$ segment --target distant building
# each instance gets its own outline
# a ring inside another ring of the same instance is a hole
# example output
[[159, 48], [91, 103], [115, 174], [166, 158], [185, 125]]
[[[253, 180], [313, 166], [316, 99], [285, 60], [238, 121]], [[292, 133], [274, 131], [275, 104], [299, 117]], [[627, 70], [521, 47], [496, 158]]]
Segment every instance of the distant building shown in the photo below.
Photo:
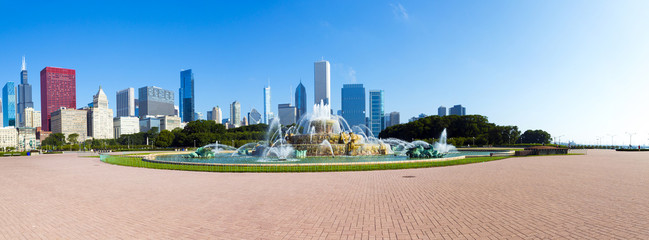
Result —
[[230, 115], [231, 123], [236, 127], [240, 127], [242, 123], [241, 122], [241, 106], [239, 102], [238, 101], [234, 101], [230, 106]]
[[279, 104], [278, 107], [279, 118], [280, 124], [285, 126], [288, 125], [294, 124], [296, 121], [296, 116], [297, 110], [296, 112], [296, 107], [292, 106], [289, 104]]
[[384, 120], [385, 128], [389, 127], [390, 126], [391, 126], [390, 120], [391, 120], [389, 115], [387, 114], [384, 115]]
[[252, 108], [250, 112], [248, 114], [248, 119], [249, 125], [253, 125], [260, 124], [262, 121], [262, 117], [260, 113], [254, 108]]
[[[32, 85], [28, 83], [28, 75], [24, 55], [22, 59], [21, 77], [21, 81], [18, 87], [18, 110], [17, 108], [18, 114], [19, 126], [25, 127], [24, 119], [25, 109], [28, 108], [32, 108], [33, 110], [34, 105], [32, 99]], [[40, 126], [41, 123], [37, 124]], [[38, 119], [40, 120], [40, 116]], [[40, 115], [40, 110], [39, 113]]]
[[134, 88], [127, 88], [116, 93], [116, 105], [117, 117], [128, 116], [136, 116], [136, 102]]
[[132, 117], [125, 116], [121, 117], [118, 117], [113, 119], [113, 124], [114, 134], [115, 138], [119, 138], [122, 135], [130, 134], [134, 134], [140, 132], [139, 118], [137, 117]]
[[52, 132], [50, 131], [44, 131], [43, 132], [42, 127], [37, 127], [36, 130], [36, 139], [41, 141], [47, 138]]
[[195, 112], [194, 115], [193, 119], [196, 120], [204, 120], [204, 117], [202, 112]]
[[23, 118], [21, 121], [23, 122], [23, 126], [28, 128], [32, 128], [41, 127], [41, 112], [39, 111], [35, 111], [32, 107], [28, 107], [24, 109]]
[[88, 110], [87, 114], [87, 122], [88, 120], [87, 131], [88, 135], [96, 139], [114, 139], [113, 122], [113, 110], [108, 107], [108, 99], [100, 85], [97, 94], [93, 96], [93, 107]]
[[342, 116], [347, 122], [351, 126], [364, 125], [366, 116], [366, 106], [365, 89], [362, 84], [344, 84], [341, 90], [341, 94]]
[[445, 106], [441, 106], [439, 107], [438, 108], [438, 116], [443, 117], [441, 116], [446, 116], [447, 114], [447, 110]]
[[174, 92], [153, 86], [147, 86], [138, 89], [139, 111], [139, 117], [143, 118], [149, 115], [157, 116], [158, 115], [176, 115], [174, 105]]
[[157, 118], [153, 116], [147, 116], [145, 117], [140, 119], [139, 122], [140, 128], [140, 132], [149, 132], [147, 131], [154, 129], [152, 128], [157, 128], [157, 132], [160, 132], [160, 119]]
[[84, 110], [70, 109], [62, 107], [58, 110], [54, 111], [51, 115], [51, 121], [52, 133], [63, 133], [66, 137], [70, 135], [75, 133], [79, 135], [78, 139], [80, 142], [85, 140], [88, 135], [88, 123], [87, 118], [88, 110]]
[[181, 120], [185, 122], [189, 122], [199, 119], [194, 118], [195, 114], [194, 82], [194, 76], [192, 70], [188, 69], [180, 72], [180, 82], [181, 86], [179, 90], [179, 109]]
[[427, 114], [421, 113], [417, 116], [413, 117], [409, 119], [409, 122], [412, 122], [429, 116], [425, 115]]
[[177, 116], [165, 115], [167, 116], [162, 116], [158, 118], [160, 123], [160, 131], [165, 130], [171, 131], [177, 128], [181, 128], [181, 118]]
[[323, 61], [318, 61], [314, 63], [314, 103], [317, 104], [323, 103], [327, 105], [331, 104], [330, 103], [330, 63], [325, 60], [321, 60]]
[[248, 121], [246, 117], [243, 117], [242, 121], [242, 125], [244, 126], [248, 126]]
[[17, 132], [17, 142], [18, 150], [21, 151], [29, 151], [39, 147], [40, 145], [36, 138], [36, 128], [26, 127], [18, 127], [20, 128], [16, 128]]
[[135, 99], [134, 102], [135, 100], [135, 115], [133, 115], [139, 117], [139, 99]]
[[6, 151], [6, 148], [18, 148], [18, 132], [16, 128], [14, 127], [2, 127], [4, 128], [0, 128], [0, 149], [1, 147], [3, 151]]
[[221, 109], [217, 106], [218, 107], [212, 107], [214, 108], [210, 111], [208, 111], [207, 118], [207, 120], [212, 120], [216, 122], [218, 124], [222, 124], [222, 113]]
[[3, 119], [3, 126], [7, 127], [10, 126], [16, 127], [16, 98], [17, 100], [14, 82], [10, 81], [4, 85], [2, 92], [2, 97]]
[[383, 90], [369, 90], [370, 112], [370, 118], [369, 127], [373, 134], [373, 135], [377, 136], [385, 128], [384, 115], [384, 94]]
[[307, 96], [306, 89], [300, 80], [300, 84], [297, 87], [295, 93], [295, 102], [296, 112], [296, 118], [299, 122], [299, 120], [307, 111], [307, 105], [306, 100], [307, 102]]
[[[51, 131], [51, 115], [54, 111], [58, 111], [62, 107], [64, 107], [71, 110], [76, 109], [76, 71], [72, 69], [68, 69], [52, 67], [46, 67], [40, 72], [41, 100], [41, 118], [43, 131]], [[83, 127], [85, 130], [86, 126], [84, 123]]]
[[466, 115], [465, 107], [462, 107], [462, 105], [454, 105], [449, 111], [449, 115], [457, 115], [462, 116]]
[[386, 127], [388, 127], [400, 124], [400, 116], [399, 112], [392, 112], [388, 115], [386, 115]]
[[267, 124], [270, 124], [270, 114], [272, 114], [271, 109], [271, 90], [270, 86], [268, 86], [263, 89], [264, 101], [263, 118], [263, 122]]

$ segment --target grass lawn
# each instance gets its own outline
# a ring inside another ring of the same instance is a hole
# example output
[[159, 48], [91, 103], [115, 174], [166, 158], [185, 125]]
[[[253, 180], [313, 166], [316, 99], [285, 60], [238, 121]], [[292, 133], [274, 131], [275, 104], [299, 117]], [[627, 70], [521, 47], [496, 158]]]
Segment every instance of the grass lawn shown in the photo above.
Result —
[[491, 161], [509, 158], [507, 157], [480, 157], [443, 161], [418, 162], [404, 163], [389, 163], [371, 164], [327, 165], [321, 164], [301, 165], [297, 164], [293, 165], [274, 164], [242, 165], [231, 164], [227, 165], [197, 165], [175, 164], [161, 163], [144, 161], [140, 158], [123, 155], [119, 156], [109, 155], [101, 155], [101, 161], [118, 165], [159, 169], [194, 171], [223, 172], [315, 172], [338, 171], [360, 171], [377, 170], [400, 169], [415, 168], [436, 167], [457, 165]]

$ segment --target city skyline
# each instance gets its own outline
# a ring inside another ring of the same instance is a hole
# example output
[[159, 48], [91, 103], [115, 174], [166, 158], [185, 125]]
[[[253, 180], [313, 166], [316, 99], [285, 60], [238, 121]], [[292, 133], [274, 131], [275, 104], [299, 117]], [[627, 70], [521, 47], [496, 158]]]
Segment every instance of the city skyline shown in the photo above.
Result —
[[[500, 125], [518, 125], [521, 130], [542, 129], [556, 136], [566, 135], [561, 139], [593, 144], [597, 136], [614, 135], [616, 144], [628, 142], [627, 132], [636, 132], [634, 143], [648, 143], [649, 129], [643, 122], [648, 113], [635, 106], [647, 100], [640, 91], [647, 87], [649, 36], [646, 32], [647, 16], [642, 12], [649, 4], [644, 2], [518, 2], [472, 3], [475, 7], [470, 8], [458, 3], [398, 2], [381, 1], [370, 4], [334, 2], [324, 7], [311, 3], [260, 3], [253, 7], [235, 3], [219, 5], [205, 3], [182, 6], [165, 3], [153, 6], [135, 2], [130, 9], [80, 2], [64, 8], [52, 3], [7, 2], [2, 5], [8, 9], [30, 9], [0, 16], [6, 26], [0, 32], [3, 56], [0, 60], [0, 80], [17, 82], [22, 56], [27, 56], [32, 72], [51, 65], [78, 70], [78, 100], [91, 99], [98, 85], [102, 85], [109, 97], [111, 108], [115, 109], [115, 91], [130, 87], [154, 85], [167, 89], [178, 89], [178, 70], [192, 68], [196, 73], [196, 110], [204, 113], [215, 105], [225, 106], [234, 100], [240, 100], [243, 109], [262, 109], [263, 100], [253, 88], [259, 89], [270, 79], [276, 93], [271, 102], [290, 102], [288, 94], [301, 78], [310, 96], [312, 88], [313, 62], [325, 59], [331, 62], [331, 105], [335, 112], [340, 109], [340, 90], [343, 84], [362, 83], [369, 89], [385, 89], [385, 112], [399, 111], [404, 120], [422, 113], [434, 115], [439, 105], [461, 103], [469, 107], [467, 114], [479, 114]], [[178, 17], [191, 11], [198, 19], [189, 20]], [[617, 109], [616, 114], [603, 114], [601, 109]], [[63, 13], [43, 19], [50, 10]], [[35, 93], [32, 100], [38, 103], [42, 97]], [[39, 81], [32, 81], [32, 87], [40, 89]], [[38, 37], [44, 34], [58, 37], [45, 39]], [[307, 106], [313, 106], [313, 98], [308, 97]], [[42, 105], [33, 107], [43, 113]]]

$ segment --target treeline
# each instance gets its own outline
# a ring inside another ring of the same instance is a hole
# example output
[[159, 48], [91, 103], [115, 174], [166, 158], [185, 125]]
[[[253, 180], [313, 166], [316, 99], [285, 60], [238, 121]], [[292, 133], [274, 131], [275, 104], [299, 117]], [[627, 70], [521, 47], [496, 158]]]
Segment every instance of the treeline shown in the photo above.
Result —
[[260, 141], [264, 139], [267, 127], [267, 124], [259, 124], [230, 129], [226, 129], [224, 125], [215, 123], [214, 121], [202, 120], [188, 122], [184, 129], [177, 128], [172, 131], [164, 130], [159, 133], [155, 131], [125, 135], [121, 135], [117, 140], [120, 145], [133, 144], [137, 145], [142, 144], [147, 144], [147, 137], [149, 140], [148, 144], [154, 145], [158, 147], [200, 147], [218, 141], [219, 143], [238, 147], [250, 142]]
[[535, 143], [546, 144], [550, 142], [550, 136], [547, 132], [540, 130], [528, 130], [522, 135], [517, 126], [500, 126], [489, 122], [487, 117], [479, 115], [467, 115], [463, 116], [453, 115], [448, 116], [431, 116], [419, 119], [415, 121], [388, 127], [379, 134], [379, 138], [396, 138], [408, 141], [417, 140], [425, 140], [432, 141], [438, 139], [443, 129], [447, 128], [447, 142], [456, 146], [477, 145], [503, 145], [521, 143]]
[[247, 126], [231, 129], [227, 129], [221, 124], [217, 124], [213, 121], [201, 120], [189, 122], [183, 129], [179, 128], [172, 130], [174, 131], [163, 130], [158, 133], [158, 129], [154, 128], [146, 132], [142, 132], [133, 134], [124, 134], [116, 139], [94, 139], [81, 142], [77, 142], [78, 134], [71, 134], [67, 137], [60, 133], [52, 134], [42, 142], [43, 149], [71, 150], [94, 149], [142, 149], [154, 147], [162, 148], [177, 147], [181, 148], [188, 147], [200, 147], [217, 141], [222, 144], [230, 145], [235, 147], [239, 147], [247, 143], [264, 140], [267, 128], [267, 124], [260, 124]]

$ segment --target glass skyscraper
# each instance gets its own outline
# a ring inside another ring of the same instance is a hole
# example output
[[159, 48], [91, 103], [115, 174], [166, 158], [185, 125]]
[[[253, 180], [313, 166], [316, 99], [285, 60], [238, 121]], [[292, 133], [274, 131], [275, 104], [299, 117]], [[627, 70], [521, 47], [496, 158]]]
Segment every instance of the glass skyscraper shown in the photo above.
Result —
[[371, 90], [369, 93], [370, 111], [369, 128], [376, 137], [385, 127], [384, 110], [384, 94], [383, 90]]
[[25, 58], [23, 55], [22, 61], [22, 65], [20, 77], [21, 79], [20, 83], [18, 86], [18, 107], [17, 111], [18, 111], [19, 126], [25, 126], [25, 115], [24, 108], [33, 108], [34, 106], [32, 99], [32, 86], [28, 82], [28, 76], [26, 68]]
[[365, 89], [362, 84], [344, 84], [341, 93], [342, 116], [347, 122], [351, 126], [361, 125], [365, 125], [366, 110], [366, 106]]
[[438, 107], [438, 116], [445, 116], [447, 115], [447, 111], [446, 107], [442, 106]]
[[241, 105], [238, 101], [234, 101], [230, 106], [230, 116], [231, 122], [235, 127], [239, 127], [242, 126], [241, 109]]
[[461, 105], [454, 105], [453, 107], [449, 109], [449, 115], [457, 115], [462, 116], [466, 115], [466, 108]]
[[14, 82], [10, 81], [3, 86], [2, 92], [2, 96], [3, 118], [3, 126], [5, 127], [12, 126], [16, 126], [16, 95], [15, 86]]
[[307, 111], [307, 103], [306, 105], [307, 97], [306, 89], [300, 80], [300, 84], [297, 86], [295, 94], [296, 119], [299, 120]]
[[148, 115], [156, 116], [159, 115], [175, 115], [174, 100], [174, 92], [153, 86], [147, 86], [138, 89], [139, 113], [139, 118], [144, 118]]
[[269, 123], [271, 112], [271, 91], [270, 84], [269, 86], [264, 88], [263, 92], [264, 96], [264, 106], [263, 113], [264, 111], [263, 119], [263, 123], [267, 124], [271, 124]]
[[189, 122], [194, 120], [195, 105], [194, 90], [194, 76], [192, 70], [188, 69], [180, 72], [180, 82], [181, 86], [179, 90], [179, 109], [181, 120], [184, 122]]

